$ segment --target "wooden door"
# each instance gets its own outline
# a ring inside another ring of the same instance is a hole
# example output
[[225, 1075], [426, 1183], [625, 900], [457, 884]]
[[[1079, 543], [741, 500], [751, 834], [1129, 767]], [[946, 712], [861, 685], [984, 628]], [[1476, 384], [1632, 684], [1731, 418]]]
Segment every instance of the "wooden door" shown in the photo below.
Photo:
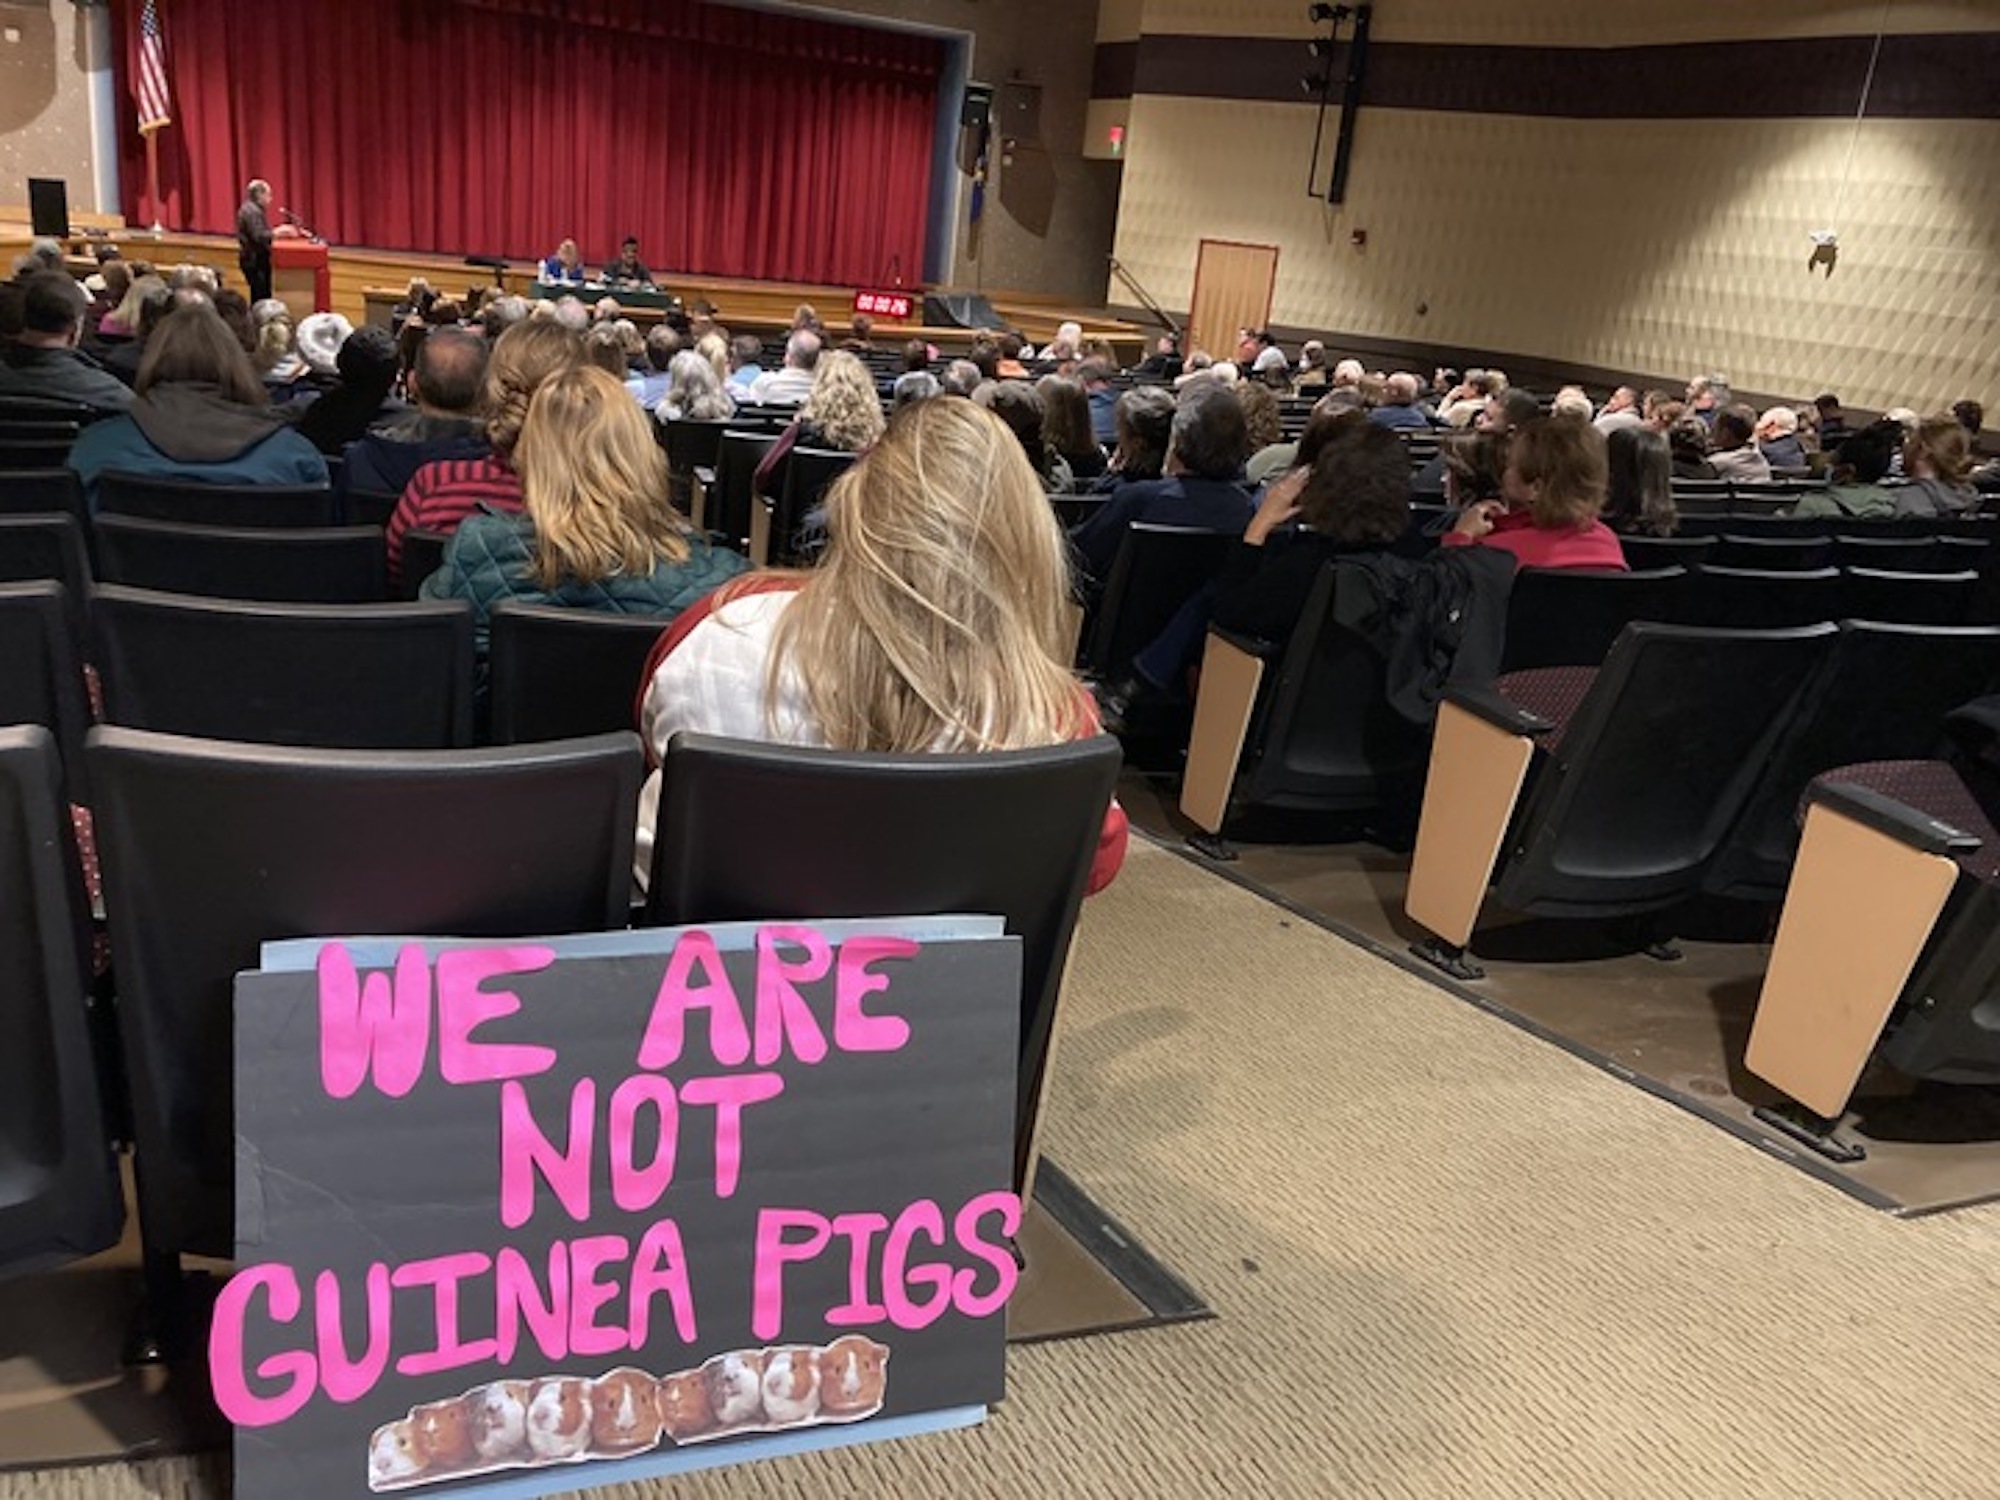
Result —
[[1233, 357], [1239, 329], [1261, 330], [1269, 323], [1279, 251], [1278, 247], [1202, 238], [1199, 245], [1188, 338], [1183, 347], [1186, 351], [1203, 350], [1218, 361]]

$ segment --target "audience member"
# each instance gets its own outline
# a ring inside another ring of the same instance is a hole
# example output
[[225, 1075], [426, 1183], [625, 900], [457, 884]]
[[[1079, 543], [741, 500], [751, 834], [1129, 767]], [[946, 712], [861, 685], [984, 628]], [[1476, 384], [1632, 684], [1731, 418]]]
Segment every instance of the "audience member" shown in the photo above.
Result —
[[1324, 343], [1317, 339], [1309, 339], [1302, 346], [1299, 364], [1293, 379], [1294, 394], [1316, 396], [1327, 388], [1329, 376]]
[[[209, 301], [246, 353], [251, 355], [255, 364], [259, 327], [252, 315], [250, 303], [243, 294], [232, 288], [223, 288], [210, 295]], [[290, 313], [285, 304], [279, 301], [276, 305], [289, 322]]]
[[1970, 435], [1957, 417], [1946, 411], [1921, 419], [1915, 432], [1908, 437], [1903, 449], [1904, 484], [1894, 491], [1895, 514], [1934, 517], [1961, 515], [1976, 505], [1979, 497], [1969, 481], [1973, 467]]
[[976, 365], [966, 359], [956, 359], [948, 363], [940, 381], [942, 394], [969, 397], [982, 383], [984, 378]]
[[729, 345], [727, 383], [732, 386], [740, 386], [746, 394], [757, 379], [765, 373], [760, 363], [763, 351], [761, 342], [755, 335], [741, 334], [731, 340]]
[[1025, 380], [1030, 379], [1030, 373], [1022, 360], [1022, 354], [1025, 347], [1024, 341], [1018, 335], [1008, 331], [1000, 334], [995, 341], [996, 356], [995, 373], [996, 378]]
[[344, 493], [353, 490], [400, 495], [423, 464], [444, 460], [479, 458], [490, 450], [478, 409], [490, 350], [483, 336], [462, 328], [438, 329], [425, 340], [408, 380], [408, 394], [416, 409], [383, 422], [346, 448], [337, 487]]
[[475, 648], [484, 655], [492, 607], [510, 601], [672, 618], [691, 603], [748, 566], [746, 560], [696, 534], [669, 502], [666, 461], [645, 417], [610, 373], [583, 363], [548, 377], [531, 399], [515, 452], [524, 504], [518, 512], [470, 514], [454, 532], [439, 570], [419, 590], [426, 599], [465, 599], [475, 610]]
[[1644, 414], [1640, 404], [1639, 393], [1630, 385], [1622, 385], [1616, 388], [1594, 419], [1594, 425], [1607, 436], [1621, 428], [1636, 428], [1644, 425]]
[[1672, 463], [1672, 477], [1677, 480], [1714, 480], [1721, 477], [1709, 461], [1709, 428], [1699, 417], [1691, 413], [1684, 413], [1673, 418], [1667, 430]]
[[929, 399], [940, 394], [942, 389], [938, 379], [927, 370], [920, 369], [902, 372], [893, 382], [891, 398], [893, 408], [899, 409], [916, 401]]
[[1175, 396], [1162, 386], [1141, 386], [1121, 393], [1114, 407], [1114, 445], [1105, 474], [1092, 485], [1092, 493], [1110, 493], [1128, 484], [1156, 480], [1162, 477], [1175, 406]]
[[100, 340], [133, 339], [137, 334], [140, 310], [149, 296], [164, 300], [167, 290], [164, 281], [157, 277], [133, 277], [124, 295], [117, 304], [100, 319], [97, 332]]
[[668, 368], [666, 389], [655, 410], [659, 420], [726, 421], [735, 414], [736, 402], [716, 375], [713, 365], [695, 350], [683, 350], [673, 356]]
[[842, 347], [849, 353], [863, 354], [873, 349], [872, 336], [874, 325], [873, 318], [865, 313], [854, 313], [850, 320], [850, 336]]
[[1768, 483], [1771, 479], [1771, 466], [1752, 438], [1759, 420], [1754, 410], [1746, 405], [1733, 404], [1716, 412], [1711, 422], [1711, 444], [1708, 460], [1718, 477], [1742, 483]]
[[[1502, 499], [1510, 440], [1505, 433], [1475, 430], [1452, 434], [1440, 441], [1441, 474], [1438, 490], [1451, 510], [1457, 512], [1478, 502]], [[1421, 485], [1413, 483], [1413, 489], [1422, 489]]]
[[811, 389], [792, 422], [760, 461], [753, 480], [753, 492], [774, 498], [782, 493], [789, 458], [794, 447], [854, 453], [863, 452], [881, 437], [885, 424], [873, 378], [859, 357], [842, 349], [819, 355]]
[[1594, 406], [1586, 392], [1579, 385], [1569, 384], [1560, 388], [1551, 402], [1550, 415], [1568, 417], [1587, 422], [1593, 422]]
[[1417, 376], [1408, 372], [1396, 372], [1387, 378], [1383, 402], [1368, 412], [1368, 420], [1382, 427], [1405, 430], [1427, 430], [1431, 423], [1416, 407], [1422, 388]]
[[1818, 415], [1817, 428], [1822, 451], [1833, 453], [1854, 431], [1846, 421], [1839, 397], [1832, 393], [1824, 393], [1815, 398], [1814, 406]]
[[1807, 454], [1798, 437], [1798, 415], [1792, 407], [1778, 405], [1767, 409], [1757, 418], [1754, 435], [1759, 450], [1772, 470], [1805, 470], [1808, 466]]
[[1091, 515], [1072, 530], [1071, 539], [1092, 580], [1103, 582], [1129, 525], [1140, 522], [1189, 527], [1240, 535], [1252, 512], [1251, 501], [1239, 484], [1249, 445], [1242, 407], [1230, 390], [1202, 384], [1180, 396], [1174, 413], [1162, 480], [1122, 485]]
[[1795, 516], [1863, 520], [1887, 519], [1896, 513], [1895, 495], [1881, 483], [1906, 440], [1900, 423], [1885, 419], [1857, 432], [1849, 432], [1834, 453], [1831, 472], [1833, 482], [1824, 490], [1810, 492], [1799, 499], [1790, 512]]
[[1666, 436], [1637, 424], [1615, 428], [1607, 435], [1608, 486], [1603, 520], [1617, 533], [1644, 536], [1671, 537], [1678, 529], [1678, 513], [1673, 499], [1671, 451]]
[[1605, 437], [1579, 418], [1538, 417], [1521, 425], [1511, 438], [1500, 501], [1483, 500], [1466, 507], [1443, 540], [1445, 546], [1484, 545], [1510, 551], [1523, 567], [1627, 570], [1619, 540], [1598, 518], [1604, 503], [1608, 481]]
[[582, 361], [581, 338], [553, 320], [532, 320], [512, 328], [493, 345], [481, 394], [490, 453], [484, 457], [435, 461], [417, 469], [387, 524], [386, 543], [390, 581], [400, 580], [403, 536], [412, 529], [449, 534], [475, 510], [518, 511], [522, 505], [520, 481], [512, 459], [533, 397], [540, 384]]
[[750, 385], [748, 399], [755, 405], [798, 405], [812, 392], [815, 368], [821, 356], [821, 339], [810, 327], [800, 327], [787, 338], [782, 368], [758, 376]]
[[287, 399], [292, 385], [308, 372], [308, 366], [295, 347], [295, 334], [288, 307], [275, 299], [268, 299], [249, 310], [255, 333], [251, 359], [276, 402]]
[[336, 456], [380, 422], [394, 418], [405, 409], [392, 398], [398, 365], [394, 342], [386, 329], [366, 326], [343, 337], [334, 355], [333, 371], [338, 383], [305, 408], [296, 420], [296, 430], [324, 455]]
[[1032, 384], [1024, 380], [984, 381], [971, 395], [974, 402], [991, 410], [1016, 435], [1029, 462], [1041, 478], [1045, 490], [1054, 493], [1067, 492], [1073, 487], [1074, 477], [1065, 458], [1050, 447], [1044, 430], [1045, 414], [1042, 399]]
[[643, 368], [637, 369], [625, 379], [627, 388], [646, 412], [654, 414], [669, 388], [669, 371], [675, 357], [681, 350], [680, 335], [669, 325], [663, 322], [656, 325], [645, 334], [642, 345]]
[[[1246, 427], [1246, 449], [1252, 457], [1280, 443], [1283, 435], [1277, 395], [1261, 381], [1244, 381], [1231, 388], [1244, 411]], [[1246, 466], [1246, 481], [1256, 483], [1248, 474]]]
[[[1070, 581], [1059, 527], [1017, 443], [1001, 423], [969, 402], [932, 399], [899, 411], [883, 438], [828, 492], [826, 554], [813, 572], [764, 574], [726, 586], [689, 610], [665, 634], [644, 676], [639, 725], [656, 765], [678, 731], [864, 751], [963, 753], [1041, 746], [1089, 736], [1098, 730], [1090, 705], [1068, 665]], [[1109, 883], [1125, 851], [1125, 816], [1114, 804], [1106, 822], [1090, 889]], [[649, 876], [660, 779], [655, 771], [641, 798], [635, 875], [642, 887]]]
[[1182, 363], [1176, 339], [1171, 335], [1163, 335], [1156, 340], [1152, 352], [1136, 367], [1135, 374], [1149, 378], [1166, 378], [1181, 371]]
[[[1107, 457], [1092, 432], [1090, 401], [1078, 376], [1045, 375], [1034, 384], [1043, 406], [1043, 440], [1067, 465], [1074, 481], [1094, 481], [1106, 472]], [[1078, 365], [1079, 376], [1090, 362]]]
[[1718, 373], [1711, 375], [1699, 375], [1692, 378], [1686, 388], [1685, 401], [1689, 414], [1696, 416], [1706, 425], [1712, 426], [1718, 414], [1730, 404], [1731, 399], [1729, 387], [1725, 377]]
[[98, 478], [107, 471], [209, 483], [326, 486], [329, 476], [323, 456], [269, 408], [268, 397], [247, 355], [211, 307], [184, 307], [170, 313], [150, 340], [129, 411], [85, 427], [71, 451], [68, 465], [78, 474], [94, 511]]
[[1101, 446], [1115, 441], [1114, 411], [1118, 393], [1111, 383], [1117, 365], [1110, 359], [1093, 356], [1081, 360], [1075, 368], [1074, 375], [1081, 385], [1088, 403], [1092, 435]]
[[79, 347], [87, 298], [67, 272], [40, 271], [26, 278], [21, 301], [22, 329], [13, 340], [0, 345], [0, 396], [37, 397], [80, 405], [96, 413], [125, 412], [133, 403], [133, 392]]

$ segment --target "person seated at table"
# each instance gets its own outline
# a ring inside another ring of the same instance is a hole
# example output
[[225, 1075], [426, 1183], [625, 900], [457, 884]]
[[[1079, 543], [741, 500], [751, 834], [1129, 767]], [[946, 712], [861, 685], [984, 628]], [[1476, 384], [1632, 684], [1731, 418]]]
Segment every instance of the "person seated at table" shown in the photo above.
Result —
[[484, 336], [462, 327], [432, 331], [421, 346], [407, 380], [407, 392], [416, 409], [385, 420], [346, 448], [336, 488], [344, 494], [351, 490], [400, 495], [423, 465], [441, 460], [482, 458], [490, 449], [478, 410], [490, 349]]
[[554, 254], [540, 264], [538, 280], [543, 285], [566, 284], [583, 284], [587, 277], [576, 242], [566, 237], [560, 244]]
[[323, 457], [269, 406], [268, 395], [247, 354], [211, 306], [181, 306], [165, 318], [149, 341], [129, 411], [86, 426], [70, 452], [68, 466], [78, 474], [94, 512], [99, 476], [109, 472], [237, 485], [326, 486], [330, 477]]
[[1445, 547], [1483, 545], [1512, 553], [1520, 566], [1544, 568], [1585, 568], [1624, 571], [1628, 568], [1619, 539], [1599, 518], [1609, 485], [1606, 437], [1579, 417], [1537, 417], [1519, 426], [1510, 441], [1500, 500], [1479, 500], [1466, 507], [1442, 541]]
[[423, 582], [421, 598], [467, 600], [475, 609], [475, 649], [484, 654], [492, 606], [513, 601], [671, 618], [750, 564], [739, 554], [710, 544], [669, 504], [666, 459], [644, 416], [615, 377], [590, 365], [575, 365], [546, 379], [531, 399], [515, 453], [524, 505], [517, 514], [476, 513], [464, 519], [447, 547], [441, 569]]
[[482, 458], [437, 460], [420, 467], [406, 487], [386, 527], [388, 575], [392, 583], [400, 581], [404, 537], [411, 529], [449, 534], [475, 510], [516, 511], [522, 507], [522, 490], [512, 458], [534, 394], [542, 383], [581, 361], [582, 338], [553, 320], [531, 320], [512, 327], [495, 342], [488, 362], [482, 397], [490, 453]]
[[627, 236], [621, 243], [619, 257], [604, 268], [601, 279], [608, 285], [624, 288], [650, 289], [654, 284], [652, 274], [639, 258], [639, 240], [634, 236]]
[[[812, 572], [764, 572], [730, 583], [686, 611], [662, 637], [643, 676], [639, 723], [655, 768], [678, 731], [859, 751], [962, 754], [1060, 744], [1099, 732], [1089, 698], [1068, 666], [1070, 578], [1061, 531], [1016, 438], [998, 419], [967, 401], [940, 398], [915, 403], [898, 413], [883, 436], [827, 493], [827, 550]], [[1115, 802], [1107, 814], [1088, 888], [1101, 890], [1117, 873], [1128, 839], [1125, 815]], [[634, 876], [642, 890], [650, 875], [660, 785], [656, 768], [641, 795]]]

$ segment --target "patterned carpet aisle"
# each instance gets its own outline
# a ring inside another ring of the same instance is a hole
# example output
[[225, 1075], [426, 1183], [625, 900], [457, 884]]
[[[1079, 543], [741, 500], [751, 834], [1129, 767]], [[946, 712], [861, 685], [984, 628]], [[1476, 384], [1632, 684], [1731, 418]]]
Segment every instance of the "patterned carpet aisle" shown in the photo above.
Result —
[[[1983, 1498], [2000, 1495], [2000, 1449], [1984, 1417], [2000, 1378], [2000, 1208], [1901, 1223], [1858, 1204], [1163, 851], [1137, 843], [1125, 875], [1085, 913], [1048, 1128], [1048, 1148], [1086, 1188], [1215, 1304], [1218, 1321], [1017, 1350], [1009, 1400], [983, 1430], [706, 1476], [672, 1486], [675, 1497], [1036, 1496], [1701, 1497]], [[213, 1476], [165, 1463], [6, 1478], [0, 1497], [214, 1495]]]

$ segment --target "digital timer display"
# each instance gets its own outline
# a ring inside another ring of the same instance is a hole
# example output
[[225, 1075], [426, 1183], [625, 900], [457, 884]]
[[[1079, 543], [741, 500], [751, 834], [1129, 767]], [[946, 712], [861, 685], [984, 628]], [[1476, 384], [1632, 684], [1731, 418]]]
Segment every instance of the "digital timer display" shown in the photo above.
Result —
[[909, 293], [889, 291], [858, 291], [854, 297], [853, 311], [858, 314], [865, 314], [897, 320], [907, 320], [912, 312], [913, 300]]

